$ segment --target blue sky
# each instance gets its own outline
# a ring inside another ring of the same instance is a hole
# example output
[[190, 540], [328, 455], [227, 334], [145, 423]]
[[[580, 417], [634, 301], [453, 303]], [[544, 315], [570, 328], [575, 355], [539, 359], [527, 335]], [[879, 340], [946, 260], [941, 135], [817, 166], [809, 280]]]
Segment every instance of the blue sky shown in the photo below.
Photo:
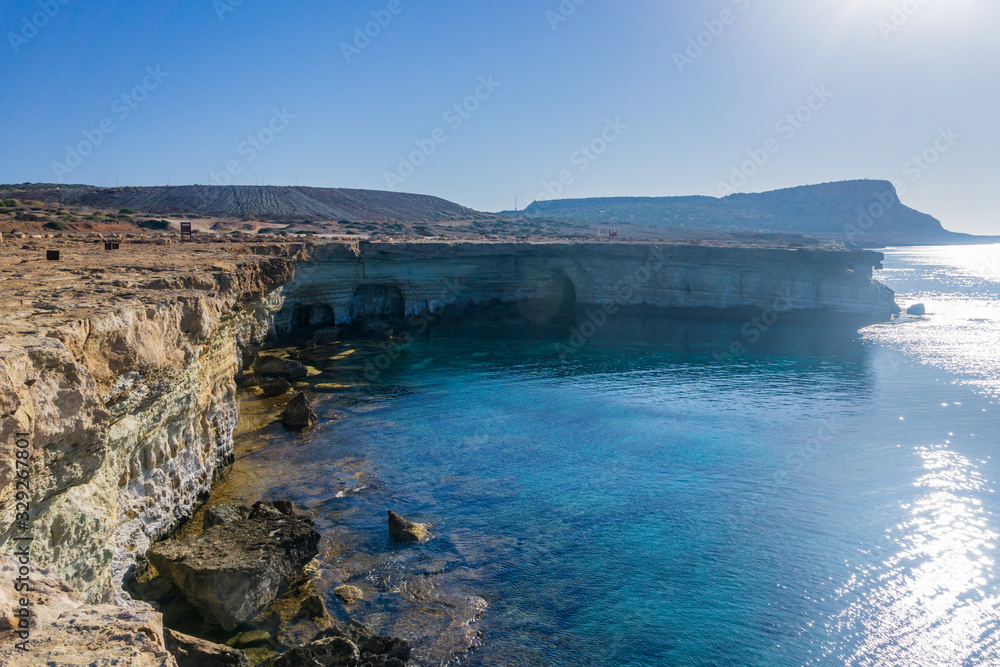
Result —
[[436, 195], [486, 211], [523, 206], [548, 191], [567, 197], [707, 194], [762, 191], [801, 184], [860, 178], [884, 178], [904, 185], [903, 202], [939, 217], [951, 230], [998, 234], [999, 174], [1000, 6], [993, 0], [742, 0], [675, 2], [660, 0], [508, 0], [477, 3], [417, 0], [334, 1], [182, 0], [149, 3], [97, 0], [6, 0], [3, 15], [0, 181], [146, 185], [220, 182], [392, 189]]

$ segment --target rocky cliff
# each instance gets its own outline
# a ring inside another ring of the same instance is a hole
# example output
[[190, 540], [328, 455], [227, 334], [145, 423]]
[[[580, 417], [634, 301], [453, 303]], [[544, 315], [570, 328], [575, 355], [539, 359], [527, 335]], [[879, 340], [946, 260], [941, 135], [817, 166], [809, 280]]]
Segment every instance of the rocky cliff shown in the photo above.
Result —
[[[56, 239], [0, 248], [0, 265], [5, 285], [0, 302], [0, 551], [15, 552], [18, 537], [31, 536], [31, 559], [69, 581], [85, 601], [129, 603], [120, 583], [137, 555], [178, 526], [208, 494], [215, 475], [231, 461], [237, 412], [234, 379], [243, 365], [244, 352], [272, 335], [367, 319], [401, 320], [429, 312], [461, 313], [500, 305], [529, 322], [542, 323], [601, 303], [665, 313], [674, 310], [740, 317], [782, 305], [781, 312], [825, 315], [857, 324], [887, 319], [896, 309], [891, 292], [871, 279], [879, 253], [805, 249], [589, 244], [324, 244], [306, 246], [272, 243], [251, 246], [209, 243], [159, 246], [140, 238], [113, 255], [84, 240]], [[30, 483], [31, 508], [25, 521], [18, 521], [16, 474], [23, 471]], [[31, 455], [22, 469], [16, 468], [20, 433]], [[55, 246], [62, 253], [60, 262], [44, 262], [38, 255]]]
[[[60, 573], [88, 601], [122, 601], [120, 582], [136, 555], [175, 528], [207, 495], [215, 473], [231, 461], [237, 412], [234, 378], [241, 366], [241, 348], [262, 341], [268, 330], [270, 316], [259, 306], [261, 298], [292, 278], [294, 262], [288, 258], [217, 259], [207, 266], [186, 266], [173, 256], [174, 267], [122, 266], [126, 278], [90, 283], [67, 268], [54, 274], [38, 271], [29, 287], [5, 294], [0, 362], [0, 551], [14, 552], [16, 536], [32, 535], [31, 560]], [[16, 524], [15, 433], [27, 433], [32, 457], [26, 471], [32, 506], [26, 528]], [[85, 247], [69, 266], [106, 264], [106, 258]], [[38, 285], [60, 287], [61, 294], [44, 291], [45, 301], [36, 300]], [[85, 286], [77, 295], [65, 281]]]
[[548, 243], [544, 244], [390, 244], [368, 243], [357, 245], [323, 245], [297, 268], [295, 280], [274, 294], [267, 305], [275, 313], [277, 330], [351, 323], [361, 315], [398, 321], [428, 313], [465, 313], [480, 308], [505, 305], [531, 323], [545, 324], [558, 314], [569, 315], [604, 305], [651, 313], [736, 318], [747, 317], [778, 306], [790, 317], [827, 316], [854, 327], [888, 319], [898, 311], [892, 292], [873, 279], [873, 270], [881, 265], [882, 255], [876, 252], [744, 247], [708, 247], [689, 245]]

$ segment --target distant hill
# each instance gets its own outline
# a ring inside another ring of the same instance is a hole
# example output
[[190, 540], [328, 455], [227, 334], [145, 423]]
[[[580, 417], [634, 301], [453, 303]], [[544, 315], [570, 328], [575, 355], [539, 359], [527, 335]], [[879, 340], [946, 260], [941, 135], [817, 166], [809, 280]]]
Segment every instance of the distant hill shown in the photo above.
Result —
[[860, 180], [797, 187], [756, 194], [736, 194], [721, 198], [704, 196], [599, 198], [535, 202], [524, 210], [524, 215], [535, 218], [590, 221], [607, 225], [630, 223], [655, 225], [672, 228], [738, 232], [758, 231], [799, 233], [819, 238], [867, 244], [926, 244], [975, 243], [989, 239], [947, 231], [936, 218], [907, 207], [901, 202], [893, 185], [889, 181]]
[[256, 218], [277, 222], [350, 220], [354, 221], [403, 222], [482, 219], [490, 216], [437, 197], [384, 191], [303, 187], [256, 186], [193, 186], [101, 188], [89, 186], [60, 186], [44, 184], [0, 186], [0, 195], [16, 199], [87, 206], [107, 210], [130, 209], [157, 216], [190, 215], [212, 218]]

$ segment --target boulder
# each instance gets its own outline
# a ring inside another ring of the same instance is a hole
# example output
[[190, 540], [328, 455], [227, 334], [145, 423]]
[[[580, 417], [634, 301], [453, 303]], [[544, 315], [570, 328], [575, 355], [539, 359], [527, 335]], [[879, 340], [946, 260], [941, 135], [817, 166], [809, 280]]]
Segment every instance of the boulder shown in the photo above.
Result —
[[269, 505], [267, 510], [251, 511], [249, 518], [210, 527], [201, 535], [158, 543], [149, 549], [147, 557], [161, 575], [173, 582], [192, 606], [197, 609], [208, 622], [218, 624], [229, 632], [254, 616], [273, 601], [283, 587], [288, 585], [317, 553], [320, 536], [312, 518], [280, 514], [271, 504], [257, 503], [255, 509]]
[[429, 524], [417, 523], [407, 520], [390, 510], [388, 513], [388, 520], [389, 532], [392, 539], [398, 542], [411, 543], [426, 541], [429, 537]]
[[286, 407], [281, 415], [281, 420], [284, 425], [290, 429], [299, 430], [305, 429], [313, 426], [317, 424], [319, 420], [310, 402], [304, 393], [298, 393]]
[[297, 361], [289, 359], [284, 359], [272, 356], [259, 356], [254, 365], [254, 370], [257, 375], [265, 377], [279, 377], [289, 380], [305, 379], [308, 375], [308, 371], [305, 365]]
[[410, 658], [411, 650], [408, 643], [401, 639], [373, 635], [365, 626], [355, 621], [351, 621], [346, 624], [336, 623], [330, 628], [323, 631], [310, 643], [293, 649], [279, 656], [273, 657], [263, 663], [263, 667], [311, 667], [318, 665], [352, 667], [402, 667], [407, 664]]
[[173, 655], [179, 667], [250, 667], [250, 661], [243, 652], [231, 647], [218, 644], [187, 635], [165, 628], [164, 637], [167, 650]]
[[910, 315], [919, 316], [924, 316], [926, 313], [926, 308], [924, 304], [916, 304], [909, 307], [906, 312]]
[[259, 380], [257, 385], [262, 391], [263, 398], [275, 398], [286, 394], [292, 391], [293, 387], [289, 381], [283, 377], [264, 377]]

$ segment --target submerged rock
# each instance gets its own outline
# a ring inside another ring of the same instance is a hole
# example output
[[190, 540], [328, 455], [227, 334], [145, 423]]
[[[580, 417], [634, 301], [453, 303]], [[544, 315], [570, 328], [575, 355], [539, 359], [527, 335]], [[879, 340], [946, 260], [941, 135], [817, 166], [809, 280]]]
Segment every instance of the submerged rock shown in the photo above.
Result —
[[250, 661], [243, 652], [231, 647], [211, 642], [165, 628], [164, 635], [166, 646], [177, 662], [178, 667], [250, 667]]
[[363, 599], [363, 592], [357, 587], [349, 585], [342, 585], [335, 589], [334, 594], [347, 604], [352, 604], [357, 601]]
[[311, 427], [318, 423], [318, 418], [310, 402], [304, 393], [299, 393], [286, 407], [281, 415], [281, 421], [287, 427], [293, 429], [300, 430]]
[[230, 631], [254, 616], [273, 601], [283, 586], [287, 586], [317, 553], [320, 536], [311, 518], [281, 514], [271, 503], [258, 503], [251, 511], [249, 518], [232, 521], [211, 527], [198, 536], [158, 543], [148, 550], [147, 557], [160, 573], [174, 583], [191, 605], [197, 609], [208, 622], [217, 624]]
[[323, 631], [318, 637], [311, 642], [265, 661], [262, 667], [312, 667], [318, 665], [352, 667], [402, 667], [408, 663], [411, 652], [409, 644], [401, 639], [373, 635], [365, 626], [354, 621], [345, 624], [335, 623], [333, 627]]
[[907, 310], [907, 314], [917, 316], [924, 316], [926, 313], [926, 306], [923, 304], [917, 304], [910, 306]]
[[295, 360], [287, 359], [271, 356], [259, 356], [254, 365], [254, 370], [257, 375], [265, 377], [279, 377], [288, 380], [294, 380], [303, 379], [308, 376], [308, 371], [305, 365]]
[[388, 522], [389, 532], [392, 539], [398, 542], [410, 543], [421, 542], [429, 538], [429, 524], [417, 523], [407, 520], [390, 510], [388, 513]]
[[268, 644], [273, 642], [271, 635], [266, 630], [252, 630], [238, 634], [227, 642], [227, 646], [232, 647], [250, 647]]

